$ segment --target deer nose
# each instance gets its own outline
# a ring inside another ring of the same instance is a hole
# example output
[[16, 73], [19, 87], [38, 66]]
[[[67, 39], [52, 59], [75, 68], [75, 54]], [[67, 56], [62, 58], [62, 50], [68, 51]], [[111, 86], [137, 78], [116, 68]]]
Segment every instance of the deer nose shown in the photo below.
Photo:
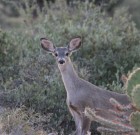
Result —
[[64, 64], [65, 62], [65, 60], [61, 59], [57, 62], [59, 62], [59, 64]]

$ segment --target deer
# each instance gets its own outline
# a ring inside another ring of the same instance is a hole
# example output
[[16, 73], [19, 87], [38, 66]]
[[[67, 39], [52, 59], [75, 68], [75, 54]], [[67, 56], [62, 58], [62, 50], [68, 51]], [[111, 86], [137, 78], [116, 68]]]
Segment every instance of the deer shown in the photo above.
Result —
[[[76, 51], [81, 47], [82, 39], [81, 37], [75, 37], [70, 40], [69, 44], [65, 47], [57, 47], [53, 44], [54, 43], [46, 38], [41, 38], [40, 41], [41, 47], [46, 51], [50, 53], [54, 56], [59, 69], [61, 74], [63, 83], [66, 90], [67, 97], [66, 98], [66, 103], [68, 107], [69, 111], [73, 118], [75, 122], [76, 129], [75, 134], [78, 135], [85, 135], [89, 132], [91, 124], [91, 120], [87, 117], [85, 116], [84, 111], [86, 107], [88, 107], [99, 110], [98, 109], [98, 108], [102, 110], [107, 111], [114, 108], [114, 106], [110, 103], [109, 99], [112, 98], [124, 105], [129, 105], [131, 102], [127, 95], [118, 93], [112, 91], [106, 90], [95, 85], [79, 77], [75, 70], [71, 60], [70, 57], [72, 53]], [[101, 115], [105, 115], [102, 113], [101, 111]], [[108, 116], [103, 116], [106, 117]]]

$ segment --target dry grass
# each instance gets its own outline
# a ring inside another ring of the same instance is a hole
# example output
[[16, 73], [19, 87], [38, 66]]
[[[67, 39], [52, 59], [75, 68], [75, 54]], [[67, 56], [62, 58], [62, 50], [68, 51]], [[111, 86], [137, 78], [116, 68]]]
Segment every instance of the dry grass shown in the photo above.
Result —
[[0, 135], [47, 135], [47, 134], [42, 128], [42, 123], [48, 119], [49, 119], [49, 115], [48, 117], [43, 116], [38, 113], [36, 113], [32, 110], [26, 110], [26, 108], [22, 106], [23, 107], [12, 109], [8, 109], [10, 108], [5, 109], [4, 108], [2, 112], [0, 112]]

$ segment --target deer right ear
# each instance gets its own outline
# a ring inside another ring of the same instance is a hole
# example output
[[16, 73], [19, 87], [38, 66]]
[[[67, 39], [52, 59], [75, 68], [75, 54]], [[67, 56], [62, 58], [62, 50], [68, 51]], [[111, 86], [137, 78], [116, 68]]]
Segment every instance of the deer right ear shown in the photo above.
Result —
[[81, 45], [81, 38], [79, 37], [75, 37], [77, 38], [73, 38], [70, 42], [68, 48], [70, 52], [72, 52], [78, 49]]
[[52, 42], [45, 38], [41, 38], [40, 40], [42, 48], [49, 52], [52, 52], [52, 54], [55, 50], [55, 48]]

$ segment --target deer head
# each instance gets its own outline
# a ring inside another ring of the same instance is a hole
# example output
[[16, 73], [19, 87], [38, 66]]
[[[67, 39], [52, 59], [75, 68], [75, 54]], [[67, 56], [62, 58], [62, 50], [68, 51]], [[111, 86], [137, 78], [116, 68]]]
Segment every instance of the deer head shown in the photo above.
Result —
[[60, 65], [64, 65], [69, 61], [69, 57], [72, 53], [73, 52], [77, 50], [81, 45], [81, 38], [79, 37], [74, 38], [72, 39], [67, 47], [55, 47], [53, 43], [47, 39], [45, 38], [41, 38], [40, 41], [41, 39], [41, 44], [42, 48], [46, 50], [47, 52], [52, 53], [52, 54], [56, 59], [57, 63]]

